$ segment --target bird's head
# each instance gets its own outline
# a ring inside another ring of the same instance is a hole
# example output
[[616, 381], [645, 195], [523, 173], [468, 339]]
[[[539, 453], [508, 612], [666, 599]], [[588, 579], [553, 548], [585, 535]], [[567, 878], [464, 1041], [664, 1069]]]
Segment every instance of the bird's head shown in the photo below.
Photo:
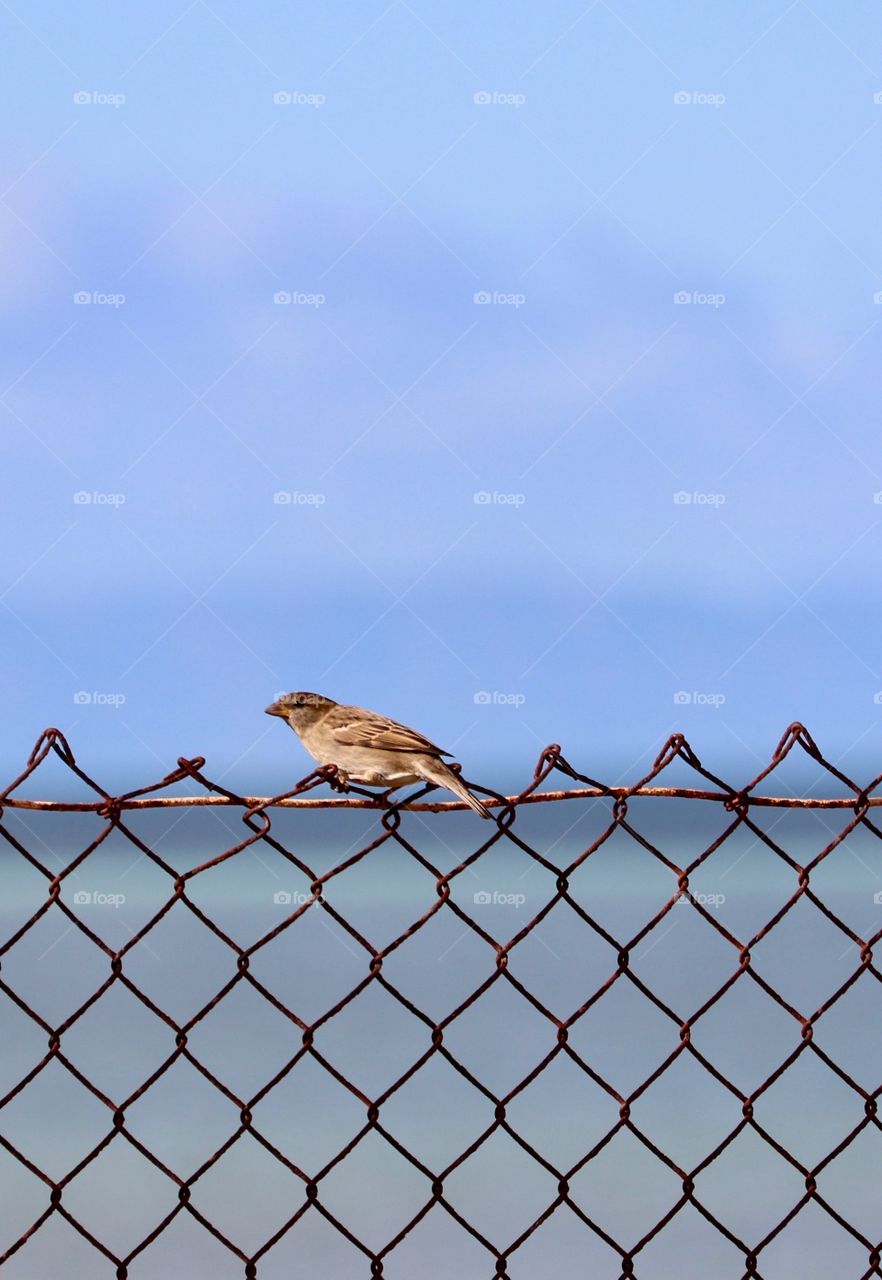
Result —
[[333, 707], [337, 705], [334, 701], [316, 693], [304, 692], [293, 692], [283, 695], [265, 709], [266, 714], [285, 718], [297, 732], [308, 728], [319, 720]]

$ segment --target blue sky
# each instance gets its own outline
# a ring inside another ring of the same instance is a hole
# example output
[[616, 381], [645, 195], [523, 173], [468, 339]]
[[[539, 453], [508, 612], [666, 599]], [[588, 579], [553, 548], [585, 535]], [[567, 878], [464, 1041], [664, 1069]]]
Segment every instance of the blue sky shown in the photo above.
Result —
[[830, 756], [865, 778], [877, 771], [881, 677], [875, 609], [882, 465], [876, 417], [882, 278], [879, 242], [882, 28], [876, 6], [776, 1], [727, 7], [584, 1], [534, 6], [397, 3], [240, 7], [179, 0], [135, 12], [87, 2], [68, 12], [37, 3], [2, 14], [9, 68], [4, 84], [0, 387], [6, 466], [3, 532], [4, 770], [11, 777], [46, 724], [66, 731], [79, 761], [111, 790], [149, 781], [185, 754], [205, 754], [209, 773], [254, 792], [287, 784], [307, 769], [295, 739], [261, 710], [280, 689], [308, 688], [377, 708], [418, 727], [458, 753], [468, 773], [517, 790], [549, 740], [594, 777], [634, 777], [673, 728], [683, 728], [707, 765], [749, 776], [792, 719], [803, 719]]

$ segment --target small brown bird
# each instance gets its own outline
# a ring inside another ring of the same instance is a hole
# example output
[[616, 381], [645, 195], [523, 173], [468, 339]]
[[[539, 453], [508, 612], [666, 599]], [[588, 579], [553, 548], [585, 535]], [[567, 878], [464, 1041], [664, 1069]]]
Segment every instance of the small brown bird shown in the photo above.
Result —
[[485, 805], [472, 794], [458, 776], [441, 758], [449, 753], [442, 750], [421, 734], [384, 716], [356, 706], [339, 704], [321, 695], [307, 692], [292, 692], [281, 697], [265, 709], [267, 714], [285, 718], [312, 757], [322, 765], [335, 765], [344, 787], [349, 780], [371, 786], [382, 786], [390, 790], [422, 781], [448, 789], [484, 818], [493, 817]]

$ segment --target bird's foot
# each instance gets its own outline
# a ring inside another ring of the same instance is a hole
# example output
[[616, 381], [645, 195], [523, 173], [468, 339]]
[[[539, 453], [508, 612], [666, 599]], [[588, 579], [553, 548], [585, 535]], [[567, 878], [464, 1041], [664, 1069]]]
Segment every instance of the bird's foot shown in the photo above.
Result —
[[345, 793], [349, 791], [349, 774], [332, 764], [321, 767], [318, 772], [323, 775], [333, 790], [338, 792]]

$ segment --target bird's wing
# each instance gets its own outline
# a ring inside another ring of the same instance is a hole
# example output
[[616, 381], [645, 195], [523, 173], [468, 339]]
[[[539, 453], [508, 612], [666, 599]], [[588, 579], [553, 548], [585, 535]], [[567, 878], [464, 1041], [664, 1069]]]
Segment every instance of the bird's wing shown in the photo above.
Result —
[[439, 756], [450, 755], [416, 731], [385, 717], [374, 714], [367, 715], [339, 714], [345, 709], [339, 708], [335, 717], [339, 722], [328, 727], [334, 739], [342, 745], [356, 746], [395, 751], [428, 753]]

